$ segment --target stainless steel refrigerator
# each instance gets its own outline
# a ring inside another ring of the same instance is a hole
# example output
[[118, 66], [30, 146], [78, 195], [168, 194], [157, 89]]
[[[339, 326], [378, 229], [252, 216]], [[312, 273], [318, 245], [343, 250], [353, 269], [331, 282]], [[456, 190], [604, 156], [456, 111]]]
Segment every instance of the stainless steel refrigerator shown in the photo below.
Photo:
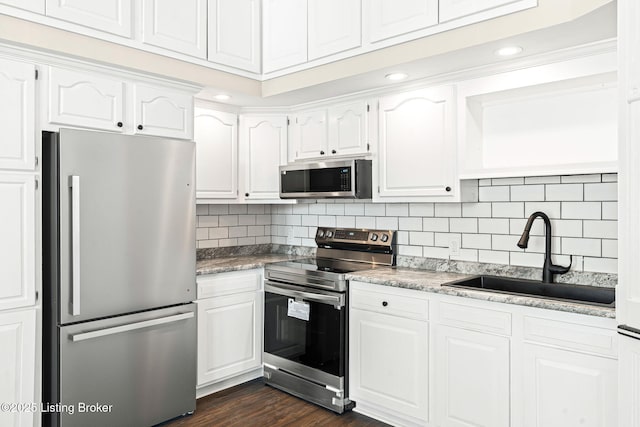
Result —
[[43, 314], [43, 425], [48, 426], [148, 426], [195, 410], [196, 356], [195, 286], [195, 147], [193, 142], [141, 136], [131, 136], [62, 128], [59, 133], [43, 132]]

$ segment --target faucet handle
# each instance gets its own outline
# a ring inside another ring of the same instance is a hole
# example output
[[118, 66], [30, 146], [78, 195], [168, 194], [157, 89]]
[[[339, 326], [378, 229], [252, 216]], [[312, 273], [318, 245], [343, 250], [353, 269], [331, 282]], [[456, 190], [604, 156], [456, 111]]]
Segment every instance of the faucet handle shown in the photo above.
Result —
[[557, 274], [564, 274], [568, 272], [571, 269], [572, 265], [572, 255], [570, 255], [570, 262], [569, 266], [561, 266], [559, 265], [551, 264], [549, 268], [552, 273]]

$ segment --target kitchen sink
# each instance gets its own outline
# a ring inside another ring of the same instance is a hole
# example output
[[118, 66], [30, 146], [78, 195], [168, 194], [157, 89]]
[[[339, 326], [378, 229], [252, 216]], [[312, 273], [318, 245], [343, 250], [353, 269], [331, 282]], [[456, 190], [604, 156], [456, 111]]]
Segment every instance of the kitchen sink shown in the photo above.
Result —
[[607, 288], [579, 285], [559, 283], [546, 283], [539, 281], [484, 275], [482, 275], [443, 284], [443, 286], [448, 286], [467, 289], [482, 290], [515, 295], [521, 295], [593, 305], [611, 307], [615, 307], [615, 290], [612, 288]]

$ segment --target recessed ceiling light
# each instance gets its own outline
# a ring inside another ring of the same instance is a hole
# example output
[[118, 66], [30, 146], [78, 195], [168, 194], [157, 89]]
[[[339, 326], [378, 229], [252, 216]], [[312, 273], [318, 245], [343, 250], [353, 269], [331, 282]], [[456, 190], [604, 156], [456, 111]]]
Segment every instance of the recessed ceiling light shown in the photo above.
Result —
[[217, 94], [219, 95], [215, 95], [214, 97], [216, 100], [223, 101], [229, 100], [232, 97], [226, 94]]
[[393, 73], [391, 73], [386, 75], [385, 78], [392, 81], [398, 81], [406, 79], [409, 76], [405, 73], [397, 72]]
[[498, 56], [510, 56], [518, 54], [522, 52], [523, 48], [519, 46], [509, 46], [498, 49], [493, 53]]

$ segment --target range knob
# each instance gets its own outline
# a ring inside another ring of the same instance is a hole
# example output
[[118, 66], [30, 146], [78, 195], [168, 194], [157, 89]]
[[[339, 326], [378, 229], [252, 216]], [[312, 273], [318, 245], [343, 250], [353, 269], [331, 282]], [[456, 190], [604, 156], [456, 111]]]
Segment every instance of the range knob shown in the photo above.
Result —
[[329, 238], [333, 237], [333, 232], [329, 230], [327, 231], [326, 232], [326, 237]]
[[325, 233], [324, 230], [320, 229], [319, 229], [317, 233], [317, 236], [320, 238], [324, 237]]
[[389, 237], [387, 234], [382, 234], [381, 237], [381, 241], [383, 242], [387, 242]]
[[378, 235], [374, 233], [372, 233], [370, 237], [371, 240], [373, 241], [377, 241], [378, 239]]

